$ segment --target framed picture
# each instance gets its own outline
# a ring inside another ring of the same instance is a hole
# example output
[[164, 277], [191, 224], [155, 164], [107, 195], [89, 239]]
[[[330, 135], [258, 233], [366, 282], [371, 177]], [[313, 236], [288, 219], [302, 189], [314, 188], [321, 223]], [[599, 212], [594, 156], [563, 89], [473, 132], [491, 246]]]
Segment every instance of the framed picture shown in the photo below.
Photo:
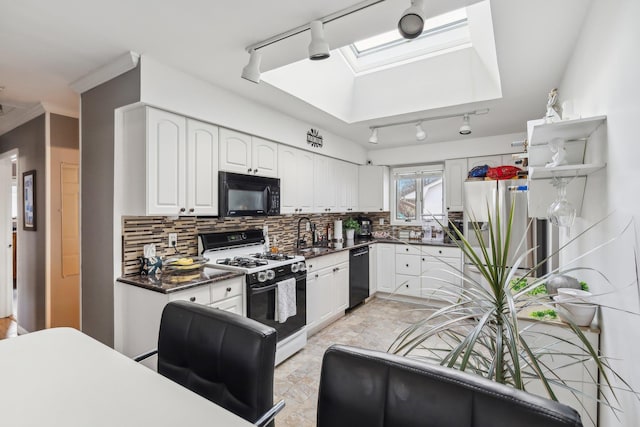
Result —
[[36, 212], [37, 214], [36, 205], [36, 170], [32, 170], [27, 172], [23, 173], [23, 192], [24, 196], [23, 205], [23, 230], [36, 231]]

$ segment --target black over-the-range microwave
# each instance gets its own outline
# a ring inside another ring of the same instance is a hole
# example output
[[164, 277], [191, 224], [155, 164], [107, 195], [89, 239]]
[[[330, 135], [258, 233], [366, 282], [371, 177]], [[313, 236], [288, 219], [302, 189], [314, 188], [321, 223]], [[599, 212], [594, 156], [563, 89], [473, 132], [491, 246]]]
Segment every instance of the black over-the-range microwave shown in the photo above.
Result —
[[219, 216], [224, 217], [252, 216], [269, 215], [280, 215], [280, 180], [276, 178], [271, 178], [252, 175], [239, 174], [219, 171]]

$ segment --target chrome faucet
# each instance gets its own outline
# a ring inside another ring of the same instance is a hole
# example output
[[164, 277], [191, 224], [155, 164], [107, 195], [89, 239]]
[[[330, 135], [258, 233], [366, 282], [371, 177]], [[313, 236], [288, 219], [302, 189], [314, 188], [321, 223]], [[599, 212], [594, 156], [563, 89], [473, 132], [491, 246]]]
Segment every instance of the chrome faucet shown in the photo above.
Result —
[[304, 239], [300, 239], [300, 226], [302, 221], [305, 220], [309, 223], [311, 232], [312, 234], [312, 246], [316, 245], [315, 244], [315, 236], [316, 226], [311, 222], [310, 218], [306, 217], [302, 217], [298, 219], [297, 231], [296, 248], [300, 248], [302, 244], [300, 243], [305, 244], [306, 240]]

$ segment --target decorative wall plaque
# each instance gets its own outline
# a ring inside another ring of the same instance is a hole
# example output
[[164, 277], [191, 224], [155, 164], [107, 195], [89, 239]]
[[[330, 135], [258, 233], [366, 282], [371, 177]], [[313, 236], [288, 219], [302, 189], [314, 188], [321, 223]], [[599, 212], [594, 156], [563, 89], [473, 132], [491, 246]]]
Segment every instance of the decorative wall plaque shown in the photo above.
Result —
[[323, 138], [319, 133], [318, 129], [315, 129], [311, 128], [307, 133], [307, 143], [316, 148], [321, 148], [323, 145]]

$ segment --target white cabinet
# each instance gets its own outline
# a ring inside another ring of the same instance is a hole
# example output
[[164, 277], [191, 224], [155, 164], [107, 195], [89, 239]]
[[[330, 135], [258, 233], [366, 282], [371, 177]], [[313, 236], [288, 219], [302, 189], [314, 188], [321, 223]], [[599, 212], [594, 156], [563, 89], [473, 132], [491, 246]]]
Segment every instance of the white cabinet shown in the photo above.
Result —
[[377, 291], [377, 269], [378, 259], [377, 254], [379, 246], [378, 244], [370, 244], [369, 247], [369, 296], [373, 296]]
[[377, 243], [376, 256], [376, 272], [377, 290], [383, 292], [390, 293], [395, 290], [395, 276], [396, 272], [395, 261], [395, 244]]
[[358, 175], [358, 209], [363, 212], [372, 212], [389, 211], [389, 168], [385, 166], [377, 166], [368, 165], [364, 166], [359, 166]]
[[313, 169], [314, 177], [313, 182], [314, 212], [319, 213], [337, 212], [337, 199], [336, 190], [337, 186], [336, 173], [336, 161], [328, 157], [316, 154], [314, 154], [314, 164]]
[[[211, 306], [244, 315], [246, 311], [244, 304], [244, 277], [235, 277], [230, 279], [220, 281], [166, 294], [116, 281], [114, 289], [114, 348], [128, 357], [134, 357], [157, 347], [161, 315], [165, 305], [170, 301], [183, 300]], [[143, 363], [151, 368], [156, 369], [156, 357], [148, 359]]]
[[462, 279], [463, 263], [462, 251], [457, 248], [427, 248], [429, 249], [421, 258], [421, 298], [441, 300], [452, 302], [456, 300], [460, 295], [462, 291], [463, 281]]
[[467, 159], [467, 166], [469, 171], [477, 166], [487, 165], [490, 167], [496, 167], [501, 166], [502, 160], [502, 155], [496, 155], [492, 156], [473, 157]]
[[336, 168], [335, 173], [337, 181], [336, 185], [337, 201], [337, 211], [347, 213], [358, 211], [358, 166], [354, 164], [342, 161], [334, 160]]
[[150, 107], [139, 107], [122, 112], [122, 152], [116, 151], [117, 164], [121, 166], [116, 180], [122, 188], [122, 212], [127, 215], [218, 215], [218, 183], [217, 165], [218, 161], [218, 127]]
[[[559, 323], [538, 321], [520, 318], [519, 329], [527, 331], [523, 333], [528, 345], [535, 349], [545, 349], [550, 353], [556, 354], [543, 356], [541, 360], [552, 373], [546, 376], [557, 376], [567, 382], [570, 386], [579, 390], [575, 395], [570, 391], [562, 387], [551, 385], [559, 401], [572, 407], [580, 414], [584, 426], [596, 427], [592, 420], [597, 420], [597, 403], [594, 399], [598, 397], [598, 388], [594, 381], [598, 376], [598, 370], [594, 360], [590, 360], [585, 363], [576, 363], [576, 359], [582, 359], [575, 354], [580, 354], [586, 347], [566, 325]], [[548, 398], [543, 383], [538, 380], [530, 380], [527, 385], [527, 391]], [[598, 351], [599, 334], [597, 329], [580, 328], [593, 348]]]
[[313, 209], [313, 190], [312, 185], [314, 178], [314, 168], [313, 153], [282, 145], [278, 148], [279, 177], [281, 181], [281, 213], [310, 213]]
[[343, 316], [345, 310], [348, 306], [349, 275], [348, 251], [312, 258], [307, 261], [307, 335], [317, 332], [331, 322]]
[[220, 157], [219, 166], [220, 170], [244, 174], [251, 174], [269, 177], [277, 177], [278, 173], [278, 144], [267, 140], [239, 132], [224, 128], [220, 128]]
[[467, 158], [461, 159], [445, 160], [445, 186], [446, 206], [447, 212], [452, 211], [464, 211], [464, 182], [467, 176]]

